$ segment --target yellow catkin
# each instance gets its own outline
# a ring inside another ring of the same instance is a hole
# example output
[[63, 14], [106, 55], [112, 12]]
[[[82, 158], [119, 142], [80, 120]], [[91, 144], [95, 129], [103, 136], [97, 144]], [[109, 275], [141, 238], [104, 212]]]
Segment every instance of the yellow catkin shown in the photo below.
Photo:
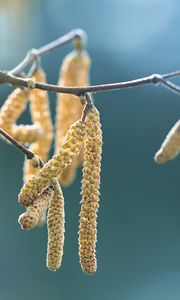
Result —
[[48, 232], [48, 238], [47, 255], [46, 264], [47, 262], [47, 267], [52, 271], [56, 271], [61, 265], [62, 257], [63, 253], [64, 237], [64, 200], [61, 188], [57, 180], [54, 181], [55, 188], [54, 195], [50, 202], [48, 212], [47, 224]]
[[37, 197], [42, 191], [45, 188], [51, 183], [53, 179], [59, 175], [72, 161], [80, 152], [84, 138], [85, 132], [85, 124], [80, 120], [72, 125], [68, 131], [63, 143], [58, 153], [51, 158], [40, 170], [25, 183], [20, 192], [19, 197], [19, 201], [22, 205], [27, 206], [31, 204]]
[[84, 146], [84, 159], [83, 168], [82, 191], [81, 210], [80, 214], [79, 237], [79, 253], [81, 266], [83, 271], [88, 274], [92, 274], [96, 271], [97, 267], [96, 256], [96, 249], [95, 251], [97, 236], [97, 213], [99, 205], [99, 198], [100, 176], [101, 164], [102, 142], [102, 134], [100, 122], [99, 113], [94, 107], [89, 113], [86, 119], [86, 132]]
[[162, 164], [172, 159], [173, 159], [179, 154], [180, 150], [180, 120], [178, 120], [174, 126], [172, 128], [166, 137], [163, 143], [157, 153], [156, 153], [154, 158], [157, 163]]
[[[80, 101], [79, 97], [73, 95], [67, 94], [58, 94], [57, 102], [56, 125], [56, 140], [55, 151], [58, 152], [64, 140], [66, 134], [71, 125], [81, 117], [83, 106]], [[65, 57], [60, 70], [60, 78], [58, 84], [64, 86], [85, 86], [89, 85], [89, 77], [90, 59], [85, 51], [73, 51]], [[77, 164], [82, 162], [82, 154], [80, 153], [80, 157], [74, 160], [70, 166], [63, 172], [61, 176], [60, 181], [63, 185], [69, 185], [73, 180], [75, 176], [76, 172]]]
[[11, 93], [1, 108], [0, 113], [0, 127], [6, 131], [11, 135], [12, 127], [16, 122], [16, 121], [20, 116], [25, 109], [28, 101], [28, 94], [27, 90], [18, 88]]
[[41, 195], [39, 195], [37, 199], [33, 202], [33, 204], [28, 207], [26, 212], [20, 215], [19, 219], [18, 221], [22, 228], [23, 229], [29, 230], [33, 228], [38, 225], [42, 222], [42, 218], [44, 218], [44, 213], [46, 210], [54, 194], [54, 187], [48, 187], [43, 191]]
[[[51, 119], [49, 101], [47, 92], [42, 90], [37, 89], [33, 89], [29, 95], [30, 101], [30, 109], [32, 120], [35, 126], [40, 128], [43, 133], [36, 141], [36, 142], [31, 144], [30, 150], [40, 157], [44, 162], [47, 160], [49, 151], [51, 146], [53, 135], [53, 127]], [[33, 168], [32, 164], [29, 160], [25, 160], [24, 167], [24, 181], [26, 182], [32, 175], [36, 174], [37, 170]], [[45, 74], [43, 70], [38, 68], [33, 75], [33, 79], [39, 82], [46, 82], [46, 78]]]

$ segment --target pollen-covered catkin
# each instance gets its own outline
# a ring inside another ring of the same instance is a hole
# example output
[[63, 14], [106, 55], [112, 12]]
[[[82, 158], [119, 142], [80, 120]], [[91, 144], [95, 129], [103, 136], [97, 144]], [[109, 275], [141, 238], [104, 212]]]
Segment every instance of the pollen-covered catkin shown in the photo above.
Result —
[[157, 153], [156, 153], [154, 158], [157, 163], [162, 164], [174, 158], [179, 154], [180, 150], [180, 120], [178, 120], [174, 126], [172, 128], [166, 137], [163, 143]]
[[38, 225], [42, 221], [42, 217], [44, 217], [44, 213], [46, 210], [54, 194], [54, 187], [52, 187], [50, 186], [43, 191], [41, 195], [39, 195], [35, 201], [34, 200], [33, 204], [28, 207], [26, 212], [21, 214], [19, 217], [18, 221], [22, 228], [23, 229], [29, 230], [33, 228]]
[[[69, 94], [58, 94], [57, 102], [56, 123], [56, 137], [55, 152], [58, 152], [64, 140], [66, 134], [71, 125], [81, 117], [83, 106], [80, 101], [79, 97]], [[90, 59], [85, 51], [73, 51], [65, 57], [60, 70], [60, 78], [58, 84], [64, 86], [85, 86], [89, 85], [89, 77]], [[82, 154], [80, 153], [80, 157], [75, 159], [67, 168], [61, 175], [60, 182], [64, 185], [69, 185], [73, 180], [75, 176], [76, 172], [77, 165], [82, 162]]]
[[83, 271], [88, 274], [93, 274], [97, 270], [96, 254], [97, 226], [97, 213], [99, 205], [98, 203], [99, 201], [100, 175], [101, 165], [102, 141], [102, 134], [99, 113], [95, 107], [89, 113], [86, 118], [86, 132], [84, 146], [84, 156], [83, 171], [82, 188], [81, 195], [82, 193], [81, 208], [80, 216], [79, 235], [79, 253], [81, 266]]
[[11, 93], [1, 108], [0, 113], [0, 127], [6, 131], [11, 135], [12, 127], [16, 122], [16, 121], [20, 116], [25, 109], [28, 101], [28, 92], [26, 89], [22, 89], [18, 88]]
[[80, 152], [84, 138], [85, 132], [85, 124], [80, 120], [72, 125], [68, 131], [63, 143], [58, 153], [51, 158], [38, 172], [27, 181], [22, 188], [19, 195], [19, 201], [22, 205], [27, 206], [31, 204], [43, 190], [45, 188], [52, 182], [52, 180], [64, 170]]
[[[29, 97], [30, 101], [30, 107], [31, 117], [33, 122], [35, 126], [40, 128], [42, 132], [41, 136], [30, 146], [30, 150], [41, 158], [44, 162], [47, 161], [49, 151], [51, 146], [53, 135], [53, 127], [51, 119], [49, 101], [47, 92], [39, 89], [33, 89], [30, 93]], [[34, 169], [30, 161], [25, 159], [24, 166], [24, 181], [26, 182], [32, 175], [36, 174], [37, 170], [38, 169]], [[46, 83], [46, 77], [44, 72], [40, 67], [34, 72], [33, 77], [36, 81]]]
[[54, 183], [55, 188], [54, 195], [50, 202], [48, 212], [47, 222], [48, 234], [47, 259], [46, 257], [46, 259], [47, 267], [52, 271], [56, 271], [61, 265], [62, 257], [63, 253], [64, 237], [64, 204], [64, 200], [61, 188], [59, 184], [57, 179], [53, 181]]

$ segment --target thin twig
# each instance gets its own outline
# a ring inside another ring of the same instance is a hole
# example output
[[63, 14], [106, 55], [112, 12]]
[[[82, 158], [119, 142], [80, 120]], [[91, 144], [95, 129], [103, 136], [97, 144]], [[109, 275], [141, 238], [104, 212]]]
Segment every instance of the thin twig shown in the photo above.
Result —
[[87, 114], [89, 111], [93, 106], [93, 101], [91, 96], [90, 93], [85, 93], [85, 94], [80, 96], [80, 99], [82, 103], [85, 103], [85, 106], [83, 110], [81, 119], [83, 123], [85, 121]]
[[[31, 159], [36, 155], [33, 152], [28, 149], [23, 145], [16, 140], [14, 138], [1, 128], [0, 129], [0, 135], [2, 135], [4, 137], [16, 147], [25, 155], [27, 159]], [[40, 166], [42, 167], [43, 165], [43, 163], [41, 159], [39, 157]]]
[[21, 73], [25, 68], [27, 66], [34, 61], [38, 60], [38, 58], [49, 53], [55, 49], [72, 41], [74, 41], [74, 45], [76, 48], [76, 41], [80, 41], [81, 42], [77, 43], [78, 50], [79, 50], [79, 46], [80, 44], [83, 45], [85, 44], [86, 36], [85, 32], [81, 29], [75, 29], [66, 34], [50, 43], [41, 47], [38, 49], [36, 49], [34, 48], [29, 51], [28, 52], [22, 62], [16, 66], [16, 67], [9, 71], [12, 75], [17, 75]]
[[174, 77], [175, 76], [180, 75], [180, 70], [161, 75], [159, 74], [153, 74], [149, 76], [129, 81], [114, 83], [103, 84], [90, 86], [78, 87], [66, 87], [49, 84], [37, 82], [31, 79], [27, 78], [16, 77], [10, 73], [0, 71], [0, 83], [8, 83], [15, 86], [31, 88], [31, 89], [36, 88], [47, 91], [51, 92], [62, 93], [73, 94], [79, 96], [89, 92], [94, 93], [107, 91], [118, 90], [122, 89], [135, 87], [140, 86], [146, 84], [160, 84], [174, 92], [180, 93], [180, 86], [176, 85], [170, 81], [165, 79], [166, 78]]

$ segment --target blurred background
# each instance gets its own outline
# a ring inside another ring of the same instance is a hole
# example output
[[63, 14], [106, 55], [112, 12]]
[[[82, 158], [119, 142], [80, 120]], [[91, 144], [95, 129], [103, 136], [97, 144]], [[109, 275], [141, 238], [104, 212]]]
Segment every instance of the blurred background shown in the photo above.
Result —
[[[137, 88], [113, 92], [100, 93], [95, 95], [96, 104], [101, 114], [104, 136], [101, 195], [98, 223], [98, 235], [97, 252], [98, 268], [96, 274], [90, 277], [82, 273], [79, 262], [77, 236], [80, 206], [80, 187], [81, 173], [80, 169], [76, 180], [69, 188], [64, 190], [66, 219], [65, 245], [62, 268], [54, 274], [48, 270], [45, 263], [47, 237], [46, 226], [28, 232], [22, 231], [17, 221], [19, 214], [24, 210], [17, 204], [17, 196], [22, 183], [23, 156], [14, 148], [0, 141], [0, 271], [0, 300], [30, 300], [34, 299], [45, 300], [53, 299], [72, 300], [111, 300], [180, 300], [180, 157], [162, 166], [158, 166], [153, 162], [153, 157], [169, 130], [179, 118], [180, 104], [180, 97], [159, 86], [144, 86]], [[75, 28], [82, 27], [88, 34], [88, 51], [92, 59], [91, 84], [114, 82], [132, 79], [156, 73], [163, 73], [179, 69], [180, 57], [180, 41], [179, 37], [180, 19], [180, 2], [176, 0], [98, 0], [85, 1], [61, 0], [25, 0], [0, 0], [0, 69], [10, 69], [19, 63], [29, 49], [42, 46]], [[47, 73], [48, 82], [56, 84], [60, 65], [64, 56], [72, 49], [72, 45], [67, 45], [42, 58], [42, 64]], [[4, 84], [0, 89], [2, 104], [11, 88]], [[52, 113], [54, 118], [56, 94], [50, 94]], [[28, 123], [30, 119], [27, 111], [18, 122]], [[180, 83], [178, 78], [174, 81]]]

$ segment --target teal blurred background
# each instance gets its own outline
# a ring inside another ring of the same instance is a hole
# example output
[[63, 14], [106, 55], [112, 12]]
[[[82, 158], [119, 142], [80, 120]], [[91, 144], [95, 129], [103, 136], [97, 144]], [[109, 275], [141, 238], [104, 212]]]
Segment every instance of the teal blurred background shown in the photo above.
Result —
[[[0, 218], [0, 300], [47, 300], [51, 299], [70, 300], [120, 300], [180, 300], [180, 157], [162, 166], [157, 166], [152, 158], [169, 130], [179, 118], [180, 97], [158, 86], [144, 86], [138, 88], [113, 92], [109, 92], [95, 95], [96, 104], [101, 113], [104, 137], [102, 169], [101, 199], [98, 222], [98, 238], [97, 249], [98, 269], [96, 275], [89, 277], [82, 273], [79, 263], [77, 238], [80, 204], [80, 186], [81, 174], [80, 169], [75, 183], [64, 191], [65, 200], [66, 224], [64, 255], [61, 269], [55, 273], [48, 271], [45, 264], [47, 236], [46, 227], [27, 232], [21, 230], [17, 222], [18, 216], [23, 210], [17, 203], [17, 196], [22, 183], [22, 169], [24, 157], [15, 149], [0, 140], [0, 187], [1, 191]], [[0, 69], [11, 69], [21, 60], [29, 48], [38, 47], [53, 40], [74, 28], [81, 27], [88, 33], [88, 50], [92, 58], [91, 83], [95, 84], [128, 80], [156, 73], [162, 73], [179, 69], [180, 57], [180, 40], [179, 36], [180, 20], [180, 2], [176, 0], [98, 0], [85, 1], [61, 0], [27, 1], [21, 0], [0, 0]], [[47, 73], [48, 82], [56, 84], [60, 64], [64, 56], [72, 49], [72, 45], [67, 45], [43, 58], [42, 64]], [[0, 86], [2, 103], [10, 90], [8, 86]], [[52, 112], [54, 117], [56, 95], [51, 94]], [[26, 112], [19, 122], [29, 122], [29, 117]], [[180, 84], [179, 79], [175, 81]]]

